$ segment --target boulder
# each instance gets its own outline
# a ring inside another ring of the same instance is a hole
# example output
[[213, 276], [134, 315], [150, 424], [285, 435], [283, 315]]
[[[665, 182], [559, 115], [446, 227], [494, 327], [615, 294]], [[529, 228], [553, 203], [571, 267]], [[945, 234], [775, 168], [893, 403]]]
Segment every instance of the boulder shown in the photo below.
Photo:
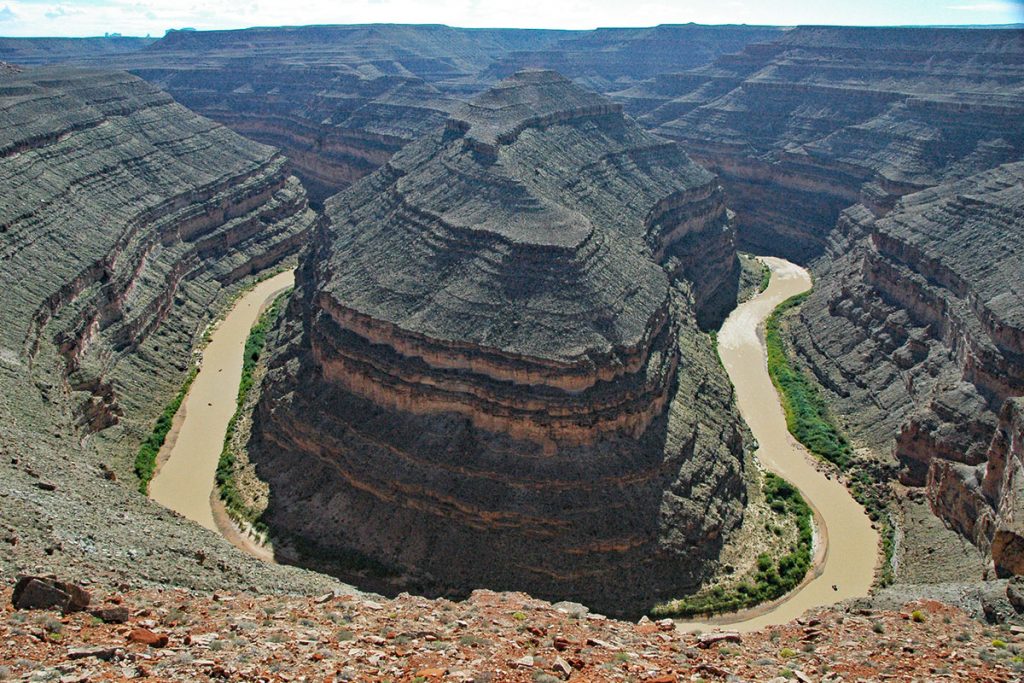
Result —
[[18, 579], [12, 594], [12, 605], [17, 609], [57, 609], [66, 613], [86, 610], [91, 598], [90, 593], [83, 588], [75, 584], [61, 581], [50, 577], [23, 576]]

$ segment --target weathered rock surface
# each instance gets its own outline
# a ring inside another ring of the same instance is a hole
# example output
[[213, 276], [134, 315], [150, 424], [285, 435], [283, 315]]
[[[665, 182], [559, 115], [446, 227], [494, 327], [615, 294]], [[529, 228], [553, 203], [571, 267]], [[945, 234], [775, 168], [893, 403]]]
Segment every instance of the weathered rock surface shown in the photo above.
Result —
[[284, 171], [284, 159], [273, 149], [248, 141], [224, 127], [194, 114], [137, 77], [124, 73], [45, 67], [0, 74], [0, 264], [0, 482], [0, 571], [144, 585], [180, 582], [195, 586], [260, 584], [277, 591], [289, 583], [327, 584], [269, 568], [240, 556], [216, 535], [192, 527], [137, 493], [131, 467], [136, 450], [164, 405], [178, 390], [190, 363], [191, 351], [231, 286], [295, 253], [305, 241], [314, 219], [299, 182]]
[[93, 622], [83, 615], [69, 615], [59, 622], [43, 622], [57, 632], [26, 628], [21, 614], [0, 611], [0, 669], [13, 679], [46, 678], [74, 681], [143, 678], [165, 681], [281, 680], [430, 681], [521, 683], [548, 681], [643, 681], [651, 683], [681, 683], [688, 681], [826, 682], [883, 680], [1014, 681], [1021, 675], [1015, 653], [1024, 643], [1019, 626], [985, 626], [958, 609], [935, 602], [894, 594], [883, 611], [870, 605], [816, 610], [795, 621], [711, 643], [722, 635], [682, 633], [672, 624], [577, 618], [523, 594], [475, 591], [467, 601], [428, 600], [406, 594], [380, 602], [346, 596], [331, 600], [246, 594], [218, 595], [173, 591], [125, 593], [122, 597], [136, 615], [133, 624], [146, 623], [169, 639], [169, 647], [155, 648], [127, 639], [128, 628]]
[[186, 106], [255, 140], [281, 148], [316, 204], [382, 165], [397, 150], [442, 124], [461, 98], [477, 92], [522, 67], [556, 68], [601, 92], [616, 91], [662, 72], [692, 68], [780, 32], [778, 28], [735, 26], [661, 26], [649, 28], [570, 31], [500, 29], [462, 29], [436, 25], [359, 25], [258, 28], [236, 31], [174, 31], [144, 49], [142, 43], [130, 54], [96, 56], [99, 48], [110, 44], [47, 39], [0, 40], [0, 60], [33, 64], [41, 60], [85, 62], [126, 69], [165, 90]]
[[796, 348], [829, 391], [859, 437], [880, 450], [893, 453], [904, 467], [902, 478], [911, 485], [927, 485], [931, 506], [948, 524], [987, 551], [997, 533], [996, 517], [1004, 519], [999, 551], [1003, 567], [1011, 567], [1014, 543], [1015, 469], [1013, 457], [1016, 403], [1011, 399], [1024, 393], [1024, 292], [1020, 275], [1024, 270], [1024, 163], [1013, 163], [902, 198], [888, 215], [879, 219], [861, 205], [845, 211], [833, 240], [834, 260], [818, 266], [819, 286], [802, 310], [794, 328]]
[[738, 54], [722, 56], [713, 64], [679, 74], [668, 74], [619, 94], [629, 110], [661, 135], [681, 140], [695, 159], [720, 175], [737, 216], [741, 247], [757, 253], [776, 253], [804, 260], [824, 253], [827, 238], [841, 210], [859, 201], [879, 214], [892, 208], [897, 198], [947, 180], [960, 178], [1021, 158], [1024, 148], [1024, 81], [1020, 70], [1024, 59], [1024, 31], [1017, 29], [986, 31], [911, 28], [797, 27], [776, 41], [751, 44]]
[[274, 530], [316, 544], [325, 555], [354, 552], [409, 575], [423, 590], [467, 592], [480, 585], [581, 601], [605, 611], [636, 612], [661, 597], [695, 587], [742, 514], [742, 434], [727, 381], [695, 319], [720, 315], [721, 292], [734, 300], [737, 260], [717, 180], [688, 159], [676, 145], [642, 132], [613, 103], [545, 70], [519, 73], [455, 111], [444, 128], [397, 154], [384, 168], [328, 202], [324, 223], [300, 272], [298, 292], [277, 337], [290, 345], [274, 359], [258, 413], [251, 458], [272, 489], [267, 518]]

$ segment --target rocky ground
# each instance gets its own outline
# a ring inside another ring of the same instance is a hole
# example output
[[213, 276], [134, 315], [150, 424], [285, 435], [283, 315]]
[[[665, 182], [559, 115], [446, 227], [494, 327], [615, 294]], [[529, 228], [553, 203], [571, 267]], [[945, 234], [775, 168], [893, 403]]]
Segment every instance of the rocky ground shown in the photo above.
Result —
[[829, 609], [779, 627], [741, 635], [731, 632], [682, 633], [671, 621], [632, 623], [607, 619], [573, 603], [548, 604], [521, 594], [477, 591], [465, 601], [428, 600], [403, 594], [394, 600], [327, 593], [321, 597], [278, 597], [176, 590], [108, 594], [96, 589], [89, 610], [63, 616], [55, 611], [13, 609], [10, 588], [4, 588], [0, 628], [0, 680], [83, 682], [123, 679], [265, 681], [562, 681], [824, 681], [926, 680], [1019, 681], [1024, 630], [1018, 627], [986, 628], [957, 609], [932, 601], [909, 602], [901, 610], [878, 612], [857, 607]]

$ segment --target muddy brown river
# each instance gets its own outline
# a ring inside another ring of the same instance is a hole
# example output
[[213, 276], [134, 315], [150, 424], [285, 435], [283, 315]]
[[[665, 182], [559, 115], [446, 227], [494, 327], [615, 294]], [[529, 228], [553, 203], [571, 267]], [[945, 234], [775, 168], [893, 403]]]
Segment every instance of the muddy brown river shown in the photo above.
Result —
[[210, 342], [203, 353], [201, 369], [191, 386], [160, 457], [162, 464], [150, 484], [150, 497], [163, 505], [212, 530], [219, 531], [212, 512], [211, 497], [215, 481], [215, 473], [228, 423], [236, 409], [236, 400], [240, 382], [244, 346], [250, 330], [264, 307], [281, 291], [294, 284], [293, 271], [286, 271], [261, 282], [238, 299], [231, 310], [215, 329]]
[[[718, 333], [718, 347], [724, 365], [736, 389], [739, 408], [760, 446], [756, 456], [762, 465], [795, 485], [815, 512], [817, 562], [802, 585], [779, 601], [708, 621], [678, 621], [683, 628], [696, 629], [716, 625], [744, 631], [787, 622], [811, 608], [829, 605], [845, 599], [867, 595], [873, 580], [878, 554], [878, 536], [865, 512], [842, 484], [819, 471], [809, 453], [789, 434], [778, 396], [767, 372], [766, 353], [760, 330], [764, 321], [781, 301], [812, 287], [808, 271], [782, 259], [767, 257], [761, 259], [773, 270], [769, 288], [735, 309]], [[211, 505], [215, 471], [227, 425], [234, 412], [245, 340], [260, 311], [279, 292], [294, 283], [293, 273], [285, 272], [265, 281], [241, 297], [215, 331], [203, 355], [202, 368], [193, 383], [162, 456], [163, 464], [150, 485], [151, 498], [212, 530], [228, 532], [217, 527]], [[268, 552], [225, 535], [230, 541], [266, 560]]]
[[[867, 595], [872, 584], [877, 563], [879, 538], [863, 508], [852, 497], [844, 485], [818, 470], [811, 455], [789, 433], [779, 398], [767, 370], [767, 356], [762, 334], [763, 323], [780, 303], [811, 288], [811, 278], [806, 270], [781, 258], [762, 257], [773, 273], [767, 290], [734, 309], [718, 333], [719, 354], [735, 388], [739, 408], [758, 443], [757, 460], [768, 470], [781, 476], [796, 486], [815, 513], [817, 561], [803, 584], [778, 602], [711, 620], [735, 630], [753, 630], [769, 625], [786, 623], [811, 608], [829, 605], [845, 599]], [[708, 622], [679, 622], [690, 628], [707, 628]]]

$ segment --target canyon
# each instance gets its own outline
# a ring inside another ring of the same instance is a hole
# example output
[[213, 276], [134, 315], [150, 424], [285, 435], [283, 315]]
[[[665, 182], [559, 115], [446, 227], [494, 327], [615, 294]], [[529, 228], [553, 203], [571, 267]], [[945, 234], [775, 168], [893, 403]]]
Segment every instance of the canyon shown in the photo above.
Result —
[[70, 577], [153, 586], [175, 581], [198, 587], [262, 583], [269, 591], [297, 585], [322, 586], [334, 583], [266, 566], [221, 546], [217, 535], [191, 526], [138, 493], [131, 461], [166, 400], [178, 390], [192, 365], [192, 354], [218, 307], [249, 278], [295, 255], [316, 221], [299, 181], [285, 171], [284, 157], [188, 110], [142, 80], [126, 73], [55, 67], [22, 68], [4, 65], [0, 78], [0, 173], [3, 189], [0, 207], [0, 287], [4, 293], [0, 322], [0, 479], [0, 529], [4, 535], [0, 566], [6, 577], [28, 569], [58, 571]]
[[272, 496], [265, 517], [273, 529], [319, 547], [318, 556], [356, 551], [427, 592], [467, 593], [478, 585], [525, 590], [541, 597], [583, 600], [601, 610], [621, 614], [698, 585], [742, 514], [744, 439], [728, 382], [697, 320], [720, 318], [724, 300], [734, 299], [737, 259], [717, 179], [690, 161], [677, 146], [648, 134], [622, 116], [619, 106], [550, 71], [521, 71], [458, 108], [441, 129], [400, 151], [384, 167], [332, 199], [297, 276], [297, 293], [281, 324], [249, 451]]
[[7, 304], [0, 312], [0, 537], [4, 575], [28, 571], [133, 588], [168, 586], [265, 592], [351, 591], [327, 575], [255, 561], [134, 492], [133, 455], [196, 362], [215, 313], [258, 278], [298, 262], [297, 289], [270, 338], [267, 374], [254, 417], [250, 456], [271, 494], [264, 520], [289, 552], [282, 559], [339, 575], [366, 589], [464, 597], [479, 586], [578, 601], [614, 615], [632, 615], [697, 588], [719, 570], [719, 551], [743, 524], [754, 447], [717, 356], [712, 333], [737, 303], [740, 251], [782, 256], [808, 266], [816, 287], [781, 325], [792, 362], [816, 382], [861, 471], [890, 493], [885, 517], [896, 530], [891, 567], [897, 586], [859, 604], [898, 606], [911, 597], [940, 597], [992, 620], [1014, 618], [1005, 578], [1024, 573], [1024, 450], [1024, 31], [1017, 29], [683, 26], [587, 31], [474, 30], [435, 26], [376, 25], [170, 32], [162, 39], [0, 39], [0, 279]]

